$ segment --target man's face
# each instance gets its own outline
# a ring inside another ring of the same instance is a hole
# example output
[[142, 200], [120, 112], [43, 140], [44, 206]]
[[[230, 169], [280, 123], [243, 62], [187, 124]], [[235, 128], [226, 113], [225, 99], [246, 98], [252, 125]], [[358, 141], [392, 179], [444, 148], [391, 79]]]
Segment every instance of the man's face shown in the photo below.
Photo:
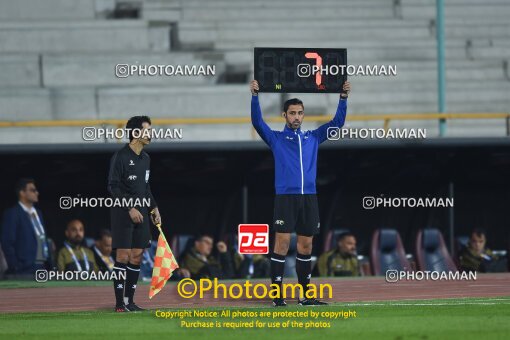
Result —
[[39, 193], [34, 183], [28, 183], [25, 188], [25, 189], [20, 191], [19, 193], [20, 197], [21, 200], [29, 202], [33, 204], [38, 202], [38, 199]]
[[145, 122], [143, 122], [142, 125], [142, 138], [140, 138], [140, 143], [141, 141], [143, 145], [148, 145], [151, 141], [150, 137], [151, 133], [151, 126], [149, 123]]
[[102, 236], [104, 237], [100, 240], [96, 241], [96, 246], [104, 256], [110, 256], [112, 251], [112, 237], [108, 236]]
[[144, 122], [143, 124], [142, 122], [142, 138], [140, 138], [140, 140], [143, 145], [148, 145], [151, 141], [151, 137], [150, 139], [151, 133], [151, 126], [148, 122]]
[[485, 235], [478, 235], [474, 233], [471, 235], [470, 242], [470, 246], [476, 253], [481, 254], [483, 251], [485, 247], [486, 241]]
[[195, 247], [200, 254], [204, 256], [209, 256], [212, 250], [213, 242], [212, 238], [205, 236], [207, 237], [204, 237], [200, 240], [195, 242]]
[[356, 255], [356, 240], [354, 236], [346, 236], [338, 242], [338, 247], [341, 253], [343, 254]]
[[74, 220], [69, 223], [65, 233], [68, 241], [75, 245], [79, 244], [83, 241], [84, 237], [84, 227], [82, 222], [78, 220]]
[[289, 105], [287, 112], [284, 112], [283, 115], [286, 120], [286, 123], [289, 128], [296, 129], [300, 128], [301, 125], [304, 117], [304, 109], [302, 105]]

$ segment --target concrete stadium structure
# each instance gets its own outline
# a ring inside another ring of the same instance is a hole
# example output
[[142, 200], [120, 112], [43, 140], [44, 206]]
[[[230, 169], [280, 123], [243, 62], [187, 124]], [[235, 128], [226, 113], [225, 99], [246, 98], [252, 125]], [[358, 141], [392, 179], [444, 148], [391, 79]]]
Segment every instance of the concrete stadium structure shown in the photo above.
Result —
[[[347, 47], [349, 63], [357, 65], [389, 64], [398, 66], [397, 77], [352, 77], [353, 93], [350, 99], [349, 115], [437, 112], [437, 87], [435, 17], [435, 0], [410, 0], [306, 1], [302, 0], [248, 1], [151, 0], [137, 1], [94, 0], [48, 0], [40, 3], [27, 0], [0, 0], [0, 122], [123, 119], [135, 114], [147, 114], [155, 118], [249, 117], [249, 96], [247, 84], [253, 73], [253, 47]], [[449, 0], [445, 7], [447, 103], [447, 112], [510, 112], [510, 3], [505, 0]], [[82, 142], [81, 128], [64, 127], [0, 127], [0, 143]], [[154, 76], [119, 78], [115, 77], [115, 64], [165, 64], [216, 65], [216, 76]], [[249, 124], [183, 125], [185, 140], [256, 140]], [[449, 120], [447, 136], [503, 136], [507, 131], [504, 119]], [[308, 114], [325, 115], [335, 112], [337, 95], [298, 94], [304, 100]], [[264, 94], [261, 100], [263, 110], [269, 118], [279, 114], [282, 100], [293, 94]], [[391, 122], [392, 127], [426, 127], [430, 137], [438, 135], [438, 120], [402, 121]], [[381, 121], [348, 121], [349, 127], [382, 127]], [[319, 123], [307, 122], [304, 128], [312, 128]], [[273, 123], [274, 128], [281, 128], [281, 124]]]

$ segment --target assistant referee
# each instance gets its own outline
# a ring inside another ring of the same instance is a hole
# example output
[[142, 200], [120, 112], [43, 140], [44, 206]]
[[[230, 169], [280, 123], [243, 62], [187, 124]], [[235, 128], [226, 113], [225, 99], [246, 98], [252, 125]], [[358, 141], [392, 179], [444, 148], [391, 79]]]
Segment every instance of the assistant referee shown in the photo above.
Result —
[[[112, 249], [116, 249], [116, 261], [113, 267], [118, 279], [114, 281], [114, 289], [116, 301], [115, 312], [141, 311], [142, 309], [134, 303], [134, 296], [139, 275], [142, 256], [144, 249], [150, 246], [151, 236], [149, 224], [149, 218], [155, 224], [162, 222], [156, 202], [151, 192], [149, 181], [150, 173], [150, 156], [142, 149], [150, 143], [151, 119], [146, 116], [134, 116], [128, 120], [126, 127], [130, 142], [112, 156], [108, 180], [108, 190], [113, 198], [132, 203], [125, 206], [111, 208]], [[126, 273], [126, 281], [120, 279], [122, 271]], [[148, 200], [149, 204], [139, 204]]]
[[[350, 83], [346, 81], [343, 85], [336, 113], [332, 120], [314, 130], [302, 131], [301, 126], [304, 116], [304, 105], [302, 101], [296, 98], [287, 100], [284, 104], [282, 115], [286, 121], [286, 125], [282, 131], [273, 131], [263, 120], [258, 96], [259, 84], [255, 79], [250, 84], [250, 90], [252, 94], [251, 107], [251, 117], [253, 126], [263, 140], [271, 149], [274, 157], [275, 167], [275, 185], [274, 222], [275, 238], [274, 247], [271, 257], [271, 278], [272, 284], [279, 284], [281, 292], [284, 270], [285, 260], [289, 247], [291, 233], [296, 232], [297, 240], [296, 271], [299, 283], [302, 287], [304, 295], [299, 298], [298, 305], [322, 305], [327, 304], [314, 298], [307, 298], [306, 293], [312, 272], [311, 257], [313, 236], [319, 232], [320, 225], [318, 203], [316, 193], [316, 181], [318, 146], [328, 138], [328, 128], [341, 128], [345, 121], [347, 105], [347, 98], [350, 91]], [[281, 296], [273, 300], [273, 306], [286, 306], [285, 300]]]

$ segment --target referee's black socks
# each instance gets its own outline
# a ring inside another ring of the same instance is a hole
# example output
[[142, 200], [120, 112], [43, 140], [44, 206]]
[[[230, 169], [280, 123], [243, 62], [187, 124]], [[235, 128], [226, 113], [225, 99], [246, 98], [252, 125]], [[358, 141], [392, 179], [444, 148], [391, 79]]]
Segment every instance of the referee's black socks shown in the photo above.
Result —
[[305, 255], [297, 253], [296, 258], [296, 271], [298, 279], [298, 283], [302, 286], [303, 292], [303, 296], [300, 298], [306, 298], [306, 292], [309, 286], [307, 286], [310, 282], [312, 269], [311, 260], [311, 255]]
[[123, 298], [124, 296], [124, 291], [125, 281], [123, 278], [126, 273], [126, 264], [116, 261], [113, 268], [113, 271], [115, 274], [116, 279], [113, 280], [115, 296], [116, 300], [116, 307], [120, 307], [123, 306], [124, 302]]
[[125, 299], [125, 304], [127, 304], [134, 303], [133, 299], [135, 292], [140, 271], [140, 265], [135, 265], [129, 262], [126, 268], [126, 280], [125, 295], [124, 293]]
[[270, 268], [271, 274], [271, 280], [272, 284], [276, 284], [280, 286], [280, 290], [281, 296], [279, 297], [283, 297], [283, 292], [281, 291], [284, 272], [285, 262], [285, 256], [274, 253], [272, 253], [271, 256], [271, 264]]

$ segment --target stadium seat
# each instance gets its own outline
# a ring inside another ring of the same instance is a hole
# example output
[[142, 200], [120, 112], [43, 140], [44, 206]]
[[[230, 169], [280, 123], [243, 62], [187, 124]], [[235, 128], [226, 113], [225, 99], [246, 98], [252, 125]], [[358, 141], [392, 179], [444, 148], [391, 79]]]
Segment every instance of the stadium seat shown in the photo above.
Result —
[[154, 258], [156, 253], [157, 247], [157, 242], [151, 242], [151, 244], [149, 248], [145, 249], [142, 255], [141, 269], [140, 273], [143, 281], [150, 281], [154, 264]]
[[398, 231], [394, 229], [378, 229], [374, 231], [372, 238], [370, 254], [370, 258], [372, 266], [373, 275], [384, 275], [387, 270], [412, 271], [412, 267], [406, 257], [405, 251]]
[[453, 259], [457, 267], [460, 268], [459, 259], [459, 255], [462, 250], [466, 247], [467, 247], [469, 240], [469, 236], [463, 235], [455, 237], [454, 248]]
[[192, 247], [194, 240], [194, 236], [189, 234], [179, 234], [172, 237], [170, 244], [172, 251], [177, 259], [179, 259], [184, 252], [185, 251], [189, 248]]
[[422, 229], [418, 232], [416, 240], [416, 257], [419, 270], [438, 271], [442, 272], [447, 271], [456, 271], [457, 268], [447, 249], [441, 232], [437, 229]]
[[327, 252], [336, 247], [337, 240], [338, 236], [342, 234], [351, 231], [348, 229], [342, 228], [340, 229], [333, 229], [328, 231], [325, 236], [323, 244], [323, 252]]
[[455, 237], [455, 244], [454, 242], [455, 248], [455, 255], [457, 255], [460, 251], [461, 250], [468, 245], [469, 241], [469, 236], [463, 235]]
[[91, 247], [95, 244], [95, 242], [94, 238], [90, 237], [86, 237], [84, 238], [84, 242], [86, 246], [86, 247], [90, 248]]

